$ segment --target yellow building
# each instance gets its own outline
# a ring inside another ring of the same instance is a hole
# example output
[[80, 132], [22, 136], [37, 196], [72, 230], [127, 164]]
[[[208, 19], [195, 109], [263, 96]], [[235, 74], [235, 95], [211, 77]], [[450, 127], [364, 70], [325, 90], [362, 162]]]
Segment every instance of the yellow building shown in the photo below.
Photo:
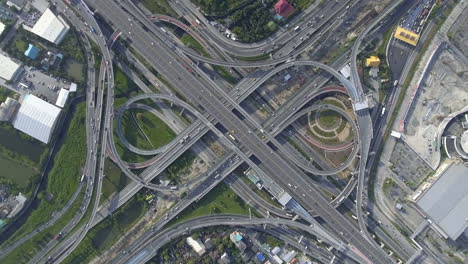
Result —
[[370, 56], [370, 57], [366, 59], [366, 67], [378, 67], [380, 63], [380, 59], [378, 57], [374, 56]]
[[394, 37], [405, 42], [414, 46], [416, 46], [419, 40], [420, 36], [420, 35], [416, 33], [403, 28], [399, 26], [398, 26], [395, 32]]

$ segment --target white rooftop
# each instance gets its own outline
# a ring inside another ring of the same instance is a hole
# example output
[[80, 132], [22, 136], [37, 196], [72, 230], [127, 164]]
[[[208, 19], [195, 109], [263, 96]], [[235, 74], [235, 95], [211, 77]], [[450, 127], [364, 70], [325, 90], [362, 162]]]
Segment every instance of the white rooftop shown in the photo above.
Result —
[[0, 24], [0, 36], [2, 34], [5, 29], [5, 23], [4, 25], [1, 21]]
[[31, 32], [55, 44], [59, 44], [65, 35], [68, 31], [70, 27], [60, 16], [56, 16], [48, 7], [33, 27], [32, 29], [29, 29]]
[[468, 186], [468, 167], [464, 166], [462, 162], [458, 164], [452, 164], [439, 178], [432, 186], [420, 199], [417, 203], [419, 207], [423, 209], [426, 213], [443, 232], [452, 239], [456, 240], [468, 226], [468, 189], [465, 187]]
[[69, 91], [72, 92], [76, 92], [77, 90], [77, 84], [72, 82], [70, 85]]
[[351, 69], [349, 65], [347, 63], [341, 70], [340, 68], [340, 72], [347, 80], [351, 75]]
[[21, 106], [13, 123], [14, 127], [19, 130], [39, 140], [44, 143], [48, 143], [61, 110], [57, 107], [31, 94], [27, 94], [24, 98]]
[[56, 102], [55, 105], [61, 107], [62, 109], [65, 105], [69, 95], [69, 91], [65, 89], [61, 88]]
[[8, 57], [0, 53], [0, 77], [6, 80], [11, 80], [14, 76], [20, 67], [20, 65], [15, 62]]
[[401, 133], [394, 131], [392, 131], [391, 133], [391, 137], [392, 136], [396, 138], [401, 138]]
[[468, 153], [468, 130], [467, 130], [462, 134], [461, 141], [461, 146], [463, 150], [467, 155]]

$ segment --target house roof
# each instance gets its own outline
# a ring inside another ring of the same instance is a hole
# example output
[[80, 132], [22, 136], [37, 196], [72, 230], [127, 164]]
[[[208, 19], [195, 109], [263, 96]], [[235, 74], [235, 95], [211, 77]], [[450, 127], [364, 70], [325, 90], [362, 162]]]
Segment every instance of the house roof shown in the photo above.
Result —
[[285, 0], [280, 0], [274, 5], [274, 9], [277, 14], [285, 18], [292, 14], [295, 10], [295, 8], [289, 3]]

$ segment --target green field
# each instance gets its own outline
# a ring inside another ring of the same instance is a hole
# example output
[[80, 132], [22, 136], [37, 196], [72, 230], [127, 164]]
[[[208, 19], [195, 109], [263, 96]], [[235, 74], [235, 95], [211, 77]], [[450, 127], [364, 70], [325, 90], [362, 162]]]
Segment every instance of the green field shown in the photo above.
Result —
[[123, 189], [131, 180], [122, 172], [118, 166], [113, 163], [110, 159], [106, 159], [104, 172], [105, 176], [103, 180], [102, 190], [102, 194], [100, 202], [102, 203], [114, 193]]
[[149, 139], [153, 148], [158, 148], [165, 145], [171, 141], [176, 137], [176, 133], [162, 120], [151, 113], [143, 110], [136, 109], [132, 111], [134, 111], [135, 117], [144, 133]]
[[[120, 68], [115, 65], [114, 66], [114, 82], [115, 86], [114, 91], [114, 96], [117, 98], [127, 98], [127, 99], [135, 95], [139, 92], [139, 88], [133, 81], [129, 79], [126, 75]], [[125, 102], [127, 100], [121, 100], [123, 101], [119, 101], [115, 102], [116, 107]]]
[[89, 263], [92, 259], [110, 247], [122, 236], [145, 214], [148, 209], [143, 197], [137, 194], [137, 195], [133, 197], [125, 204], [114, 213], [112, 217], [108, 217], [90, 230], [80, 244], [62, 263], [73, 264]]
[[204, 12], [210, 15], [222, 16], [227, 14], [231, 12], [237, 8], [251, 1], [247, 0], [194, 0], [193, 3], [200, 7]]
[[180, 39], [186, 46], [191, 48], [197, 51], [203, 55], [208, 57], [209, 55], [206, 51], [204, 47], [195, 39], [193, 37], [186, 33], [184, 33]]
[[[8, 124], [0, 124], [0, 145], [10, 151], [16, 152], [19, 156], [23, 156], [31, 161], [35, 163], [39, 163], [41, 158], [46, 148], [45, 144], [44, 144], [33, 138], [15, 129], [12, 125]], [[17, 159], [20, 158], [16, 156], [13, 158]]]
[[326, 111], [321, 111], [319, 114], [319, 118], [318, 122], [322, 127], [327, 128], [333, 128], [339, 121], [340, 123], [341, 116], [337, 113], [333, 111], [329, 110], [324, 110]]
[[0, 152], [0, 178], [3, 178], [7, 180], [11, 180], [14, 184], [18, 185], [21, 190], [26, 187], [29, 179], [35, 174], [37, 173], [37, 170], [12, 159]]
[[[213, 214], [234, 214], [249, 215], [249, 208], [240, 197], [237, 196], [228, 186], [221, 182], [218, 186], [213, 189], [198, 202], [197, 203], [193, 203], [187, 208], [183, 211], [173, 220], [168, 224], [171, 225], [185, 221], [196, 217]], [[252, 214], [256, 213], [252, 208]]]
[[142, 0], [143, 5], [154, 14], [159, 14], [166, 15], [177, 16], [177, 14], [170, 6], [167, 0]]
[[18, 239], [25, 234], [48, 221], [51, 216], [53, 211], [61, 209], [71, 197], [78, 186], [80, 178], [82, 174], [82, 168], [86, 156], [85, 109], [85, 103], [81, 103], [76, 108], [72, 119], [64, 136], [59, 150], [53, 160], [52, 167], [47, 176], [47, 184], [45, 192], [51, 195], [52, 199], [48, 201], [44, 199], [40, 201], [38, 208], [33, 211], [26, 221], [13, 235], [10, 239], [14, 240]]
[[[143, 110], [133, 109], [125, 112], [122, 117], [122, 127], [123, 133], [127, 141], [136, 147], [147, 150], [156, 149], [167, 144], [177, 136], [163, 121], [152, 114]], [[133, 153], [125, 148], [118, 137], [116, 132], [114, 136], [118, 152], [124, 160], [131, 162], [137, 162], [146, 160], [148, 157], [141, 156]], [[117, 120], [114, 124], [115, 131], [117, 131]]]
[[196, 157], [196, 154], [189, 149], [189, 150], [186, 151], [169, 166], [164, 170], [163, 174], [167, 176], [168, 179], [175, 183], [181, 184], [179, 180], [181, 175], [189, 172], [190, 167]]

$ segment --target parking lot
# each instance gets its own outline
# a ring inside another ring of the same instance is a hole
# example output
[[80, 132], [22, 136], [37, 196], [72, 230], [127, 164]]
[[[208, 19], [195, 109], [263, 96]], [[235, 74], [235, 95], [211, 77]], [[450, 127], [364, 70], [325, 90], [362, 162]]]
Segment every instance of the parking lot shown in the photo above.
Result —
[[403, 141], [399, 140], [397, 142], [390, 158], [391, 165], [389, 167], [397, 176], [401, 180], [409, 187], [414, 191], [420, 183], [433, 171], [423, 159], [412, 149]]
[[57, 78], [48, 75], [42, 72], [31, 67], [25, 66], [23, 71], [14, 83], [8, 83], [2, 79], [0, 81], [0, 85], [8, 88], [18, 93], [23, 96], [29, 93], [37, 96], [41, 98], [50, 103], [55, 104], [58, 97], [58, 93], [61, 88], [70, 89], [70, 82], [61, 78]]

